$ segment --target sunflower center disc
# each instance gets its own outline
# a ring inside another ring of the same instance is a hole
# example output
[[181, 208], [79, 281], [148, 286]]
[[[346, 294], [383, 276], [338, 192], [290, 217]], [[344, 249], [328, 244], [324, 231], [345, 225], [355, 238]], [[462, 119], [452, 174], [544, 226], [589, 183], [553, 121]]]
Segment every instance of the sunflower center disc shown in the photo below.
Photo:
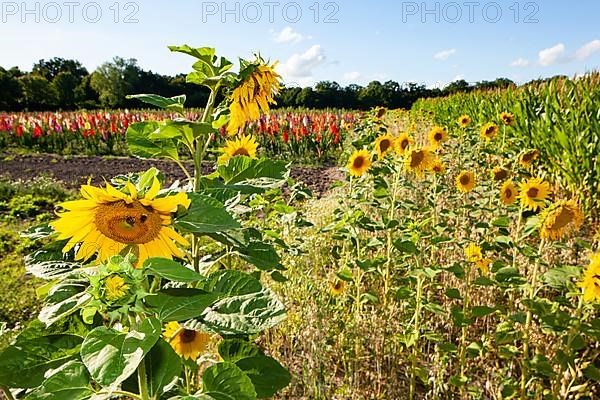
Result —
[[381, 152], [384, 152], [388, 150], [391, 144], [389, 140], [387, 139], [386, 139], [382, 141], [381, 140], [380, 147]]
[[404, 150], [408, 147], [409, 143], [409, 141], [405, 139], [401, 142], [401, 146], [402, 150]]
[[354, 160], [353, 165], [353, 167], [356, 168], [361, 168], [363, 166], [364, 162], [364, 161], [363, 157], [358, 157]]
[[460, 183], [464, 186], [468, 185], [470, 181], [470, 178], [466, 175], [464, 175], [460, 177]]
[[95, 223], [97, 228], [103, 235], [120, 243], [131, 244], [142, 244], [150, 242], [157, 238], [162, 227], [162, 220], [160, 214], [148, 207], [144, 207], [140, 202], [134, 202], [128, 205], [123, 201], [119, 201], [100, 205], [96, 208]]
[[424, 159], [424, 153], [423, 151], [413, 152], [411, 159], [411, 164], [409, 165], [413, 168], [415, 168], [419, 166]]
[[194, 341], [196, 337], [196, 331], [192, 330], [184, 329], [180, 334], [180, 341], [183, 343], [190, 343]]
[[569, 209], [565, 207], [561, 207], [560, 213], [559, 214], [556, 218], [550, 229], [553, 230], [557, 230], [563, 228], [569, 224], [574, 218], [574, 212]]
[[538, 196], [539, 190], [536, 188], [530, 188], [527, 192], [527, 196], [531, 198], [536, 198]]
[[234, 157], [237, 156], [249, 156], [249, 153], [246, 148], [240, 148], [236, 150], [233, 155]]
[[512, 198], [513, 194], [511, 189], [506, 189], [505, 193], [505, 197], [508, 199]]
[[442, 138], [442, 134], [440, 133], [436, 133], [434, 137], [435, 141], [441, 141]]

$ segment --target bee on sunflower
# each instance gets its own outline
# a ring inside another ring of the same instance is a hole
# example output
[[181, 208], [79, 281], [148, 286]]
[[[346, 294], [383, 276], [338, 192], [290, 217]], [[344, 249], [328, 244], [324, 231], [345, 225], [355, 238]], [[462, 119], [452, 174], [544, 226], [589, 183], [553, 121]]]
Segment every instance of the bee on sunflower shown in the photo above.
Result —
[[230, 120], [227, 129], [228, 135], [234, 135], [243, 130], [249, 121], [260, 119], [260, 111], [268, 112], [270, 108], [270, 104], [276, 104], [274, 97], [279, 94], [281, 87], [281, 76], [275, 72], [277, 62], [271, 65], [267, 64], [259, 55], [257, 58], [253, 63], [246, 64], [244, 69], [240, 74], [243, 79], [233, 91], [231, 95], [231, 102], [229, 106], [230, 116]]
[[395, 147], [396, 153], [403, 156], [408, 147], [414, 145], [414, 140], [408, 133], [404, 132], [395, 140]]
[[517, 195], [518, 193], [516, 187], [512, 181], [506, 181], [502, 186], [500, 190], [500, 201], [505, 205], [510, 205], [514, 204], [517, 199]]
[[543, 239], [560, 240], [565, 236], [569, 236], [570, 234], [579, 230], [583, 222], [583, 216], [579, 205], [573, 200], [563, 200], [552, 205], [543, 211], [539, 218], [540, 236]]
[[550, 192], [550, 187], [549, 183], [544, 181], [540, 178], [532, 178], [522, 183], [521, 183], [519, 188], [520, 194], [519, 196], [523, 207], [532, 211], [536, 211], [541, 208], [545, 207], [544, 201], [546, 200]]
[[178, 322], [169, 322], [165, 327], [163, 335], [164, 339], [168, 342], [176, 353], [181, 357], [185, 359], [196, 360], [202, 355], [207, 353], [213, 337], [212, 335], [207, 333], [183, 328]]
[[461, 171], [459, 175], [456, 178], [455, 183], [458, 190], [464, 193], [468, 193], [474, 189], [476, 182], [474, 173], [470, 171]]
[[374, 146], [378, 156], [378, 159], [383, 159], [394, 147], [394, 138], [392, 135], [387, 134], [380, 136], [376, 139]]
[[225, 164], [232, 158], [238, 156], [244, 156], [252, 158], [256, 158], [256, 154], [258, 146], [258, 144], [253, 136], [243, 135], [234, 140], [226, 140], [226, 146], [225, 146], [219, 150], [223, 153], [218, 159], [218, 164]]
[[466, 128], [467, 127], [471, 124], [472, 120], [468, 115], [463, 115], [459, 117], [457, 121], [459, 126], [462, 128]]
[[448, 135], [445, 129], [441, 127], [435, 127], [429, 131], [428, 137], [430, 144], [431, 150], [436, 150], [440, 147], [443, 142], [447, 141]]
[[495, 138], [499, 130], [498, 126], [495, 123], [491, 122], [487, 124], [486, 124], [481, 128], [480, 135], [484, 140], [490, 141]]
[[85, 185], [81, 187], [81, 194], [85, 200], [68, 201], [57, 205], [64, 210], [57, 212], [59, 219], [49, 224], [58, 234], [57, 240], [68, 240], [62, 251], [67, 254], [77, 243], [81, 244], [75, 256], [75, 260], [87, 260], [97, 253], [99, 261], [103, 262], [129, 248], [136, 255], [139, 266], [147, 259], [155, 257], [170, 258], [174, 257], [185, 258], [184, 254], [176, 244], [187, 247], [190, 243], [170, 227], [173, 213], [181, 206], [187, 208], [191, 205], [186, 193], [158, 197], [161, 188], [158, 179], [154, 178], [152, 185], [144, 195], [140, 196], [135, 186], [129, 180], [125, 184], [124, 191], [118, 190], [107, 182], [106, 189]]
[[425, 147], [423, 148], [419, 148], [409, 149], [406, 155], [406, 158], [404, 162], [406, 171], [413, 173], [418, 177], [422, 177], [424, 174], [424, 172], [430, 170], [434, 160], [433, 156], [429, 148]]
[[371, 167], [372, 163], [371, 159], [371, 155], [368, 150], [356, 150], [351, 156], [347, 165], [347, 168], [352, 176], [359, 177], [366, 173]]
[[583, 300], [587, 302], [600, 302], [600, 253], [595, 253], [590, 256], [591, 261], [584, 272], [581, 281], [577, 285], [583, 289]]
[[512, 126], [514, 123], [514, 115], [511, 113], [506, 112], [502, 112], [500, 115], [500, 118], [502, 122], [505, 126]]

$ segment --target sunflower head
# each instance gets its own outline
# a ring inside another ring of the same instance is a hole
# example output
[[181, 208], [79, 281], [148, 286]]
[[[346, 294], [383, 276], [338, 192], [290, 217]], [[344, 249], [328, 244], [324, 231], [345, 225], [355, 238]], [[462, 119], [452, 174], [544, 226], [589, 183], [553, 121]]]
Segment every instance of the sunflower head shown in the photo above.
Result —
[[227, 130], [230, 135], [234, 135], [243, 130], [248, 122], [260, 118], [260, 111], [268, 112], [271, 104], [276, 104], [274, 99], [281, 89], [281, 76], [274, 71], [278, 63], [270, 65], [257, 55], [255, 62], [251, 63], [244, 63], [245, 68], [240, 73], [241, 80], [230, 96], [230, 121], [228, 125]]
[[258, 144], [253, 136], [242, 135], [234, 140], [226, 140], [226, 146], [225, 146], [219, 150], [223, 153], [218, 159], [218, 164], [225, 164], [232, 158], [238, 156], [244, 156], [252, 158], [256, 158], [256, 154], [258, 146]]
[[500, 190], [500, 199], [503, 205], [510, 205], [514, 204], [517, 198], [518, 192], [513, 182], [511, 181], [506, 181], [502, 186]]
[[419, 177], [423, 176], [424, 172], [430, 170], [434, 160], [433, 156], [429, 148], [425, 147], [421, 148], [413, 148], [409, 149], [406, 153], [405, 164], [405, 170], [414, 174]]
[[438, 157], [436, 157], [433, 162], [431, 166], [431, 171], [435, 173], [435, 174], [442, 175], [445, 173], [445, 166], [441, 159]]
[[536, 160], [539, 158], [539, 152], [536, 148], [532, 150], [528, 150], [522, 153], [519, 158], [519, 164], [524, 167], [527, 168]]
[[445, 129], [441, 127], [435, 127], [429, 132], [428, 137], [429, 141], [432, 149], [438, 149], [442, 143], [446, 141], [448, 137], [448, 135]]
[[459, 117], [457, 121], [459, 126], [462, 128], [466, 128], [467, 127], [471, 124], [472, 120], [468, 115], [463, 115]]
[[159, 196], [160, 182], [154, 177], [150, 188], [138, 188], [131, 181], [127, 181], [122, 189], [118, 190], [110, 184], [106, 183], [106, 189], [98, 188], [88, 185], [82, 186], [81, 191], [84, 200], [69, 201], [58, 205], [63, 211], [58, 212], [59, 219], [50, 224], [58, 234], [57, 240], [68, 240], [62, 251], [66, 253], [79, 244], [75, 260], [88, 260], [96, 253], [100, 262], [107, 261], [110, 257], [124, 252], [135, 254], [139, 265], [149, 258], [156, 257], [172, 258], [173, 256], [184, 258], [184, 254], [174, 242], [187, 247], [189, 242], [171, 228], [172, 214], [180, 207], [188, 208], [191, 203], [186, 193], [179, 193], [172, 195]]
[[347, 167], [351, 175], [355, 177], [359, 177], [366, 173], [371, 167], [372, 163], [371, 159], [371, 155], [368, 150], [356, 150], [351, 156], [347, 165]]
[[600, 253], [595, 253], [590, 256], [591, 262], [584, 271], [582, 278], [578, 285], [583, 291], [583, 300], [589, 302], [600, 302]]
[[579, 230], [583, 222], [583, 215], [579, 205], [572, 199], [567, 201], [560, 201], [552, 205], [543, 211], [539, 218], [540, 224], [540, 235], [542, 239], [559, 240]]
[[414, 140], [408, 133], [404, 132], [395, 140], [395, 147], [396, 153], [400, 155], [404, 155], [405, 151], [411, 146], [414, 144]]
[[509, 171], [503, 167], [497, 166], [493, 168], [492, 173], [492, 177], [493, 181], [497, 182], [504, 181], [509, 177]]
[[377, 153], [379, 159], [383, 158], [393, 149], [395, 140], [393, 136], [387, 134], [378, 137], [375, 142], [374, 146]]
[[476, 183], [475, 180], [475, 176], [473, 172], [469, 171], [461, 171], [459, 175], [456, 178], [455, 183], [458, 190], [464, 193], [468, 193], [474, 189]]
[[471, 262], [475, 262], [482, 258], [482, 252], [481, 247], [477, 245], [474, 243], [470, 243], [465, 249], [465, 255], [468, 261]]
[[328, 285], [329, 287], [329, 291], [332, 296], [339, 296], [343, 294], [345, 290], [346, 285], [344, 281], [338, 278], [329, 281]]
[[378, 107], [375, 114], [376, 118], [380, 119], [386, 114], [387, 110], [385, 107]]
[[494, 123], [490, 122], [490, 123], [484, 125], [481, 129], [480, 136], [484, 139], [488, 141], [492, 140], [497, 134], [499, 129], [497, 125]]
[[183, 358], [195, 361], [202, 355], [208, 353], [209, 347], [213, 339], [213, 336], [207, 333], [183, 328], [178, 322], [169, 322], [165, 327], [163, 335], [164, 338], [171, 346], [178, 355]]
[[478, 269], [480, 270], [482, 275], [487, 275], [489, 272], [490, 266], [492, 262], [492, 260], [488, 258], [481, 258], [475, 261], [475, 262]]
[[133, 267], [134, 257], [130, 255], [126, 257], [118, 256], [111, 257], [107, 262], [99, 265], [97, 274], [89, 277], [90, 285], [88, 291], [94, 298], [94, 307], [100, 310], [113, 311], [126, 306], [130, 306], [134, 304], [138, 298], [142, 298], [145, 293], [142, 286], [143, 278], [142, 271]]
[[500, 115], [500, 118], [502, 122], [505, 126], [512, 126], [514, 123], [514, 115], [511, 113], [506, 112], [502, 112]]
[[519, 196], [523, 207], [532, 211], [536, 211], [541, 208], [545, 208], [545, 202], [550, 192], [550, 187], [549, 183], [544, 181], [540, 178], [532, 178], [520, 184], [520, 192]]

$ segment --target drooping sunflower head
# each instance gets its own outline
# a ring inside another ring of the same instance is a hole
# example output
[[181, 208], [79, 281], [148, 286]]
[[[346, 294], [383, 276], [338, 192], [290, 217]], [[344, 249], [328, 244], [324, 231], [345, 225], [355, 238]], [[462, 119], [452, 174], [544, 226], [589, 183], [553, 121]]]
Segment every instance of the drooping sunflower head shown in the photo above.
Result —
[[471, 124], [472, 120], [468, 115], [463, 115], [459, 117], [457, 121], [460, 127], [465, 128], [469, 126]]
[[481, 247], [474, 243], [470, 243], [465, 249], [465, 255], [468, 261], [471, 262], [476, 262], [482, 258], [482, 252]]
[[274, 71], [278, 63], [270, 65], [259, 57], [251, 64], [245, 63], [245, 68], [240, 74], [241, 80], [237, 87], [234, 89], [230, 97], [231, 102], [229, 107], [230, 115], [230, 121], [228, 125], [227, 130], [230, 135], [234, 135], [244, 128], [248, 122], [260, 118], [260, 111], [268, 112], [271, 104], [275, 104], [275, 96], [281, 91], [281, 76]]
[[464, 193], [469, 192], [474, 189], [476, 182], [474, 173], [470, 171], [461, 171], [457, 177], [455, 183], [458, 190]]
[[97, 253], [99, 261], [103, 262], [127, 249], [136, 256], [139, 266], [148, 258], [157, 257], [171, 258], [175, 256], [184, 259], [184, 254], [175, 243], [188, 247], [188, 241], [171, 228], [172, 215], [180, 206], [188, 208], [191, 203], [186, 193], [158, 197], [161, 183], [154, 177], [153, 183], [143, 196], [138, 193], [138, 189], [128, 180], [123, 190], [118, 190], [107, 182], [105, 189], [85, 185], [80, 189], [84, 200], [69, 201], [58, 205], [64, 210], [57, 213], [59, 219], [50, 224], [58, 234], [57, 240], [68, 240], [62, 251], [66, 253], [80, 243], [75, 260], [87, 260], [93, 255]]
[[578, 282], [578, 286], [583, 289], [583, 300], [589, 302], [600, 302], [600, 253], [595, 253], [590, 256], [591, 262], [584, 271], [581, 281]]
[[330, 294], [333, 296], [339, 296], [343, 294], [345, 290], [346, 285], [344, 281], [338, 278], [334, 278], [334, 279], [329, 281], [328, 283], [329, 289]]
[[492, 140], [497, 134], [499, 129], [497, 125], [491, 122], [486, 124], [481, 128], [480, 136], [484, 139], [488, 141]]
[[379, 159], [384, 158], [394, 147], [394, 137], [388, 134], [377, 137], [375, 144], [375, 149], [377, 153]]
[[435, 174], [442, 175], [445, 173], [445, 166], [441, 159], [437, 156], [432, 163], [431, 170], [431, 171], [435, 173]]
[[497, 182], [504, 181], [509, 177], [509, 171], [503, 167], [497, 166], [493, 168], [492, 173], [492, 177], [493, 181]]
[[517, 198], [518, 193], [516, 187], [512, 181], [506, 181], [502, 186], [500, 190], [500, 199], [503, 205], [510, 205], [514, 204]]
[[421, 148], [413, 148], [409, 149], [406, 153], [406, 157], [404, 162], [405, 166], [405, 170], [414, 174], [419, 177], [423, 176], [424, 172], [430, 170], [434, 160], [434, 158], [429, 148], [425, 147]]
[[359, 177], [366, 173], [371, 167], [372, 163], [371, 159], [371, 155], [368, 150], [356, 150], [351, 156], [347, 165], [347, 167], [351, 175], [355, 177]]
[[207, 333], [183, 328], [178, 322], [169, 322], [165, 327], [163, 335], [164, 338], [171, 346], [178, 355], [183, 358], [195, 361], [202, 355], [207, 353], [213, 337]]
[[408, 133], [404, 132], [395, 140], [395, 147], [396, 153], [400, 155], [404, 155], [405, 151], [411, 146], [414, 144], [414, 140]]
[[500, 118], [505, 126], [512, 126], [514, 123], [514, 115], [511, 113], [506, 112], [502, 112], [500, 115]]
[[550, 206], [541, 214], [539, 219], [540, 223], [540, 237], [544, 239], [559, 240], [579, 230], [583, 222], [583, 215], [579, 205], [572, 199], [567, 201], [560, 201]]
[[256, 158], [256, 154], [258, 146], [258, 144], [253, 136], [242, 135], [234, 140], [226, 140], [226, 146], [220, 149], [222, 153], [218, 160], [218, 164], [224, 164], [228, 162], [231, 158], [238, 156], [244, 156], [252, 158]]
[[519, 196], [523, 207], [532, 211], [536, 211], [541, 208], [545, 208], [545, 201], [549, 195], [550, 191], [550, 187], [549, 183], [544, 181], [540, 178], [532, 178], [520, 184], [520, 194]]
[[431, 129], [428, 135], [428, 138], [432, 149], [438, 149], [442, 143], [446, 141], [448, 137], [448, 135], [445, 129], [441, 127], [433, 127], [435, 128]]
[[524, 167], [527, 168], [533, 163], [533, 161], [538, 159], [539, 157], [539, 152], [536, 148], [532, 150], [528, 150], [522, 153], [519, 158], [519, 164]]

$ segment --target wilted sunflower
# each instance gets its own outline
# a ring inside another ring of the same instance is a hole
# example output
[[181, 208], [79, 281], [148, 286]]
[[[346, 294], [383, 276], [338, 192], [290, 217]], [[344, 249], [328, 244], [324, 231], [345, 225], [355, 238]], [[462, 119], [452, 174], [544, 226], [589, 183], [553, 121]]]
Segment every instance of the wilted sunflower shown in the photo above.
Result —
[[458, 190], [465, 193], [470, 192], [475, 186], [475, 177], [473, 172], [467, 171], [461, 171], [457, 177], [455, 183]]
[[503, 181], [507, 179], [509, 175], [509, 171], [504, 168], [497, 166], [493, 168], [492, 175], [492, 179], [497, 182], [499, 181]]
[[550, 191], [550, 186], [548, 182], [544, 182], [541, 178], [532, 178], [520, 184], [520, 194], [521, 204], [527, 209], [534, 211], [545, 207], [544, 202], [548, 196]]
[[403, 155], [408, 147], [413, 145], [414, 144], [414, 140], [408, 133], [404, 132], [395, 140], [395, 149], [398, 155]]
[[433, 157], [429, 149], [430, 148], [416, 148], [409, 150], [406, 156], [405, 163], [405, 169], [410, 172], [414, 173], [419, 177], [423, 176], [424, 172], [431, 169], [433, 161]]
[[348, 170], [349, 170], [351, 175], [356, 177], [360, 177], [369, 170], [372, 164], [370, 151], [364, 150], [356, 150], [351, 156], [347, 165]]
[[388, 134], [380, 136], [376, 139], [375, 144], [375, 149], [377, 153], [379, 159], [383, 158], [393, 149], [394, 145], [394, 137]]
[[505, 126], [512, 126], [514, 123], [514, 115], [511, 113], [506, 112], [502, 112], [500, 115], [500, 118]]
[[457, 121], [460, 127], [465, 128], [469, 126], [471, 124], [472, 120], [468, 115], [463, 115], [459, 117]]
[[242, 136], [234, 140], [226, 140], [226, 146], [219, 150], [223, 153], [218, 159], [218, 163], [221, 164], [227, 163], [231, 158], [238, 156], [246, 156], [252, 158], [256, 158], [256, 153], [258, 146], [258, 144], [253, 136], [242, 135]]
[[445, 167], [442, 161], [439, 157], [436, 157], [433, 162], [431, 167], [431, 171], [437, 174], [442, 175], [445, 173]]
[[86, 199], [60, 203], [59, 207], [67, 211], [58, 212], [59, 219], [50, 224], [58, 234], [57, 240], [69, 240], [63, 248], [65, 253], [72, 249], [77, 243], [82, 243], [76, 255], [75, 260], [87, 260], [97, 251], [99, 261], [105, 261], [130, 246], [137, 257], [139, 266], [148, 258], [158, 257], [169, 258], [175, 256], [183, 259], [184, 255], [174, 242], [189, 247], [189, 242], [169, 226], [172, 221], [171, 214], [177, 210], [178, 206], [189, 207], [190, 201], [187, 194], [183, 193], [157, 198], [160, 188], [160, 182], [155, 178], [151, 187], [143, 198], [138, 197], [137, 188], [130, 182], [126, 182], [127, 193], [117, 190], [107, 182], [106, 189], [85, 185], [81, 187], [81, 194]]
[[502, 186], [500, 190], [500, 198], [501, 202], [505, 205], [510, 205], [514, 204], [517, 198], [518, 193], [516, 187], [512, 181], [506, 181]]
[[470, 243], [465, 249], [465, 257], [466, 255], [468, 261], [471, 262], [476, 262], [482, 258], [482, 251], [480, 247], [474, 243]]
[[583, 289], [584, 295], [583, 300], [589, 302], [600, 302], [600, 253], [595, 253], [590, 256], [591, 261], [585, 270], [582, 279], [578, 284], [579, 287]]
[[488, 123], [481, 128], [480, 136], [484, 139], [488, 140], [489, 141], [493, 139], [497, 134], [499, 130], [498, 126], [494, 123]]
[[248, 122], [260, 118], [260, 110], [268, 113], [270, 104], [276, 104], [274, 97], [278, 94], [281, 89], [281, 76], [275, 72], [277, 64], [269, 65], [259, 58], [252, 67], [252, 71], [233, 91], [229, 108], [230, 112], [230, 119], [227, 130], [230, 135], [234, 135], [244, 128]]
[[579, 206], [575, 201], [571, 200], [566, 201], [562, 200], [554, 204], [545, 210], [540, 216], [540, 238], [545, 239], [560, 240], [563, 236], [568, 235], [579, 230], [583, 222], [583, 216]]
[[523, 153], [521, 155], [519, 159], [519, 162], [523, 167], [527, 168], [531, 165], [533, 161], [538, 159], [539, 157], [539, 151], [536, 149], [532, 150], [530, 150]]
[[182, 328], [178, 322], [170, 322], [165, 326], [165, 330], [163, 334], [164, 339], [168, 342], [177, 354], [182, 357], [187, 359], [196, 360], [201, 355], [208, 351], [208, 347], [213, 337], [208, 333], [192, 330]]
[[345, 289], [345, 283], [343, 280], [335, 278], [337, 279], [328, 282], [329, 290], [330, 294], [333, 296], [339, 296], [344, 293]]
[[448, 136], [446, 131], [444, 128], [440, 127], [435, 127], [429, 132], [428, 137], [429, 141], [432, 149], [435, 150], [439, 148], [441, 144], [442, 143], [446, 141]]

